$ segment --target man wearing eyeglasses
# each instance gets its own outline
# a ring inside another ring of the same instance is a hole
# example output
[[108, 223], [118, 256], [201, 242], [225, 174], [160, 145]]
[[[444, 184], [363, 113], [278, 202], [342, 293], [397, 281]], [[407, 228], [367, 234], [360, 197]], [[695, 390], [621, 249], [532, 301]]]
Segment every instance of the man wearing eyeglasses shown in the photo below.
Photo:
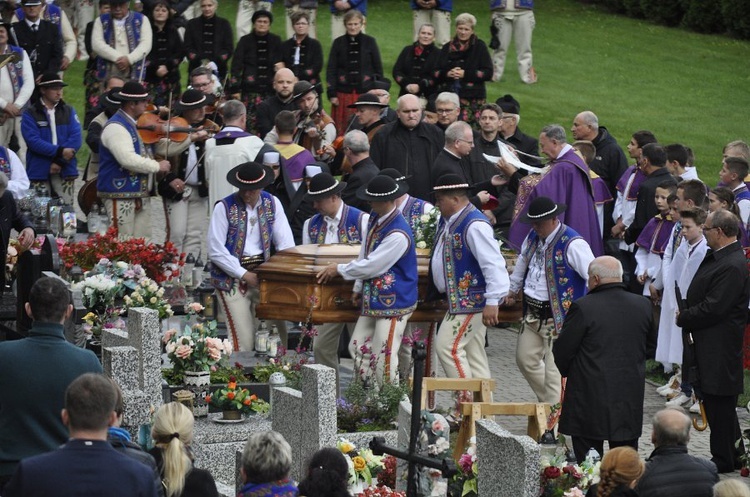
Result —
[[442, 92], [437, 97], [435, 103], [437, 118], [437, 126], [445, 131], [452, 124], [457, 121], [460, 114], [460, 101], [458, 95], [452, 92]]
[[[462, 178], [472, 186], [474, 182], [469, 170], [469, 163], [467, 159], [474, 147], [474, 134], [469, 124], [461, 121], [453, 123], [449, 126], [445, 133], [445, 145], [443, 149], [437, 157], [433, 165], [434, 178], [436, 179], [448, 174], [454, 174]], [[481, 205], [489, 200], [489, 196], [488, 192], [483, 190], [470, 198], [471, 203], [481, 209]], [[494, 223], [494, 219], [489, 220]]]

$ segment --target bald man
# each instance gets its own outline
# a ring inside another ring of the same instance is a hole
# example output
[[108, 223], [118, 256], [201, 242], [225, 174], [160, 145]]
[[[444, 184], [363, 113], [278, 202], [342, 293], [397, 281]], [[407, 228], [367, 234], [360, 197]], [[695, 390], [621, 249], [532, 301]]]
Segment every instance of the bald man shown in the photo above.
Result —
[[298, 81], [292, 70], [285, 68], [281, 68], [275, 73], [273, 81], [274, 95], [262, 101], [256, 108], [257, 124], [257, 128], [262, 138], [273, 129], [276, 116], [283, 110], [295, 111], [297, 107], [296, 103], [292, 102], [294, 84]]
[[582, 462], [591, 447], [603, 454], [603, 441], [608, 439], [610, 448], [627, 445], [637, 449], [642, 429], [646, 350], [648, 334], [653, 324], [651, 304], [645, 297], [628, 292], [622, 281], [622, 266], [618, 260], [608, 255], [593, 259], [588, 270], [588, 294], [573, 302], [569, 309], [559, 336], [553, 345], [553, 354], [560, 373], [567, 381], [559, 427], [560, 432], [572, 437], [573, 448], [578, 462]]

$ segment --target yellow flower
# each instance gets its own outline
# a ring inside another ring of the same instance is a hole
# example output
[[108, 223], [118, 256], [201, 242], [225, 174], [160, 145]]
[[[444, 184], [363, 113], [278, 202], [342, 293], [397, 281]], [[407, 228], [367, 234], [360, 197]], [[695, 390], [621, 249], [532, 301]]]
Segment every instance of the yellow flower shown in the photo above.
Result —
[[348, 442], [344, 442], [343, 444], [342, 442], [340, 449], [342, 453], [347, 454], [353, 451], [354, 450], [354, 446]]
[[364, 458], [360, 456], [355, 456], [352, 460], [354, 468], [356, 472], [360, 472], [364, 470], [366, 467], [366, 462]]

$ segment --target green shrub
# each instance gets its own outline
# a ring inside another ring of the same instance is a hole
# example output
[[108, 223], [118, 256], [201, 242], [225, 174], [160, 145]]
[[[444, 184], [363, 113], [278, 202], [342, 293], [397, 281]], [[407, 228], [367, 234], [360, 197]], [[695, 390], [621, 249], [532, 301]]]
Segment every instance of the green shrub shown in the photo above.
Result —
[[617, 13], [626, 13], [625, 2], [624, 0], [598, 0], [597, 3], [600, 3], [606, 6], [610, 10]]
[[750, 3], [746, 0], [721, 0], [721, 11], [723, 15], [725, 24], [730, 34], [735, 37], [743, 39], [750, 39]]
[[657, 23], [669, 26], [678, 26], [682, 20], [685, 10], [681, 0], [640, 0], [640, 6], [645, 18]]
[[641, 4], [640, 0], [623, 0], [622, 2], [624, 6], [625, 13], [629, 16], [635, 18], [644, 18], [645, 16]]
[[682, 26], [690, 30], [701, 33], [725, 33], [726, 27], [721, 9], [717, 7], [715, 0], [681, 0], [685, 9], [685, 14], [682, 21]]

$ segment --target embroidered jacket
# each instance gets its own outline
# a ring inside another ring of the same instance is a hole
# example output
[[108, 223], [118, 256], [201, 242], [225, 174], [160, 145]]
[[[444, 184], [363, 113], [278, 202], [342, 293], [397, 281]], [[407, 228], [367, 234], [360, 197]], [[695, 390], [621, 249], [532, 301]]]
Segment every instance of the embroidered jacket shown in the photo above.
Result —
[[409, 246], [407, 250], [391, 267], [388, 271], [374, 278], [363, 281], [362, 298], [362, 316], [395, 318], [411, 313], [416, 308], [417, 300], [417, 261], [414, 241], [412, 233], [406, 221], [397, 209], [391, 214], [381, 225], [377, 224], [378, 216], [374, 213], [370, 216], [366, 241], [365, 256], [373, 252], [388, 235], [393, 232], [403, 232], [409, 239]]
[[[546, 248], [544, 258], [546, 280], [555, 329], [555, 334], [559, 334], [566, 315], [571, 303], [586, 293], [586, 281], [568, 263], [566, 255], [568, 246], [571, 241], [582, 237], [571, 228], [563, 224], [556, 236]], [[537, 233], [533, 230], [529, 232], [526, 257], [528, 261], [533, 255], [533, 250], [537, 247], [538, 239]]]
[[[361, 243], [363, 239], [360, 229], [363, 213], [362, 211], [344, 204], [341, 218], [338, 228], [338, 238], [340, 243], [350, 243], [354, 244]], [[318, 244], [324, 244], [326, 235], [326, 223], [324, 217], [320, 213], [313, 216], [308, 224], [308, 234], [311, 240]]]
[[[149, 196], [148, 179], [148, 174], [138, 173], [122, 168], [108, 149], [102, 144], [99, 155], [99, 171], [97, 181], [97, 189], [101, 198], [136, 198]], [[135, 125], [132, 121], [122, 110], [118, 110], [108, 121], [105, 127], [118, 124], [123, 126], [130, 134], [136, 154], [145, 156], [145, 148], [138, 133]]]
[[22, 48], [12, 45], [6, 45], [6, 53], [13, 53], [17, 55], [17, 60], [6, 65], [7, 66], [13, 91], [13, 99], [17, 98], [18, 94], [23, 86], [24, 80], [23, 68], [24, 52]]
[[[450, 227], [450, 231], [447, 239], [443, 246], [443, 253], [433, 255], [442, 257], [449, 309], [449, 314], [470, 314], [481, 312], [485, 306], [485, 299], [486, 283], [480, 265], [465, 242], [467, 229], [473, 222], [483, 222], [488, 223], [487, 218], [476, 209], [473, 205], [469, 205]], [[441, 234], [445, 227], [445, 218], [441, 218], [437, 232]]]
[[[124, 21], [128, 45], [128, 51], [131, 52], [137, 47], [140, 42], [142, 25], [144, 20], [143, 14], [136, 12], [129, 12]], [[103, 38], [110, 46], [114, 47], [115, 39], [114, 24], [110, 14], [102, 14], [100, 17], [102, 25]], [[107, 74], [108, 61], [100, 57], [97, 58], [96, 75], [98, 79], [103, 80]], [[145, 58], [134, 63], [131, 68], [130, 77], [137, 80], [142, 77]]]
[[[246, 205], [237, 193], [226, 197], [220, 201], [225, 206], [228, 223], [227, 238], [225, 246], [230, 253], [239, 259], [242, 257], [247, 235], [247, 224], [248, 220]], [[271, 255], [271, 238], [275, 217], [275, 205], [273, 195], [262, 190], [257, 212], [264, 258], [266, 261]], [[211, 280], [214, 287], [223, 291], [231, 291], [233, 284], [233, 278], [222, 270], [216, 265], [212, 263]]]

